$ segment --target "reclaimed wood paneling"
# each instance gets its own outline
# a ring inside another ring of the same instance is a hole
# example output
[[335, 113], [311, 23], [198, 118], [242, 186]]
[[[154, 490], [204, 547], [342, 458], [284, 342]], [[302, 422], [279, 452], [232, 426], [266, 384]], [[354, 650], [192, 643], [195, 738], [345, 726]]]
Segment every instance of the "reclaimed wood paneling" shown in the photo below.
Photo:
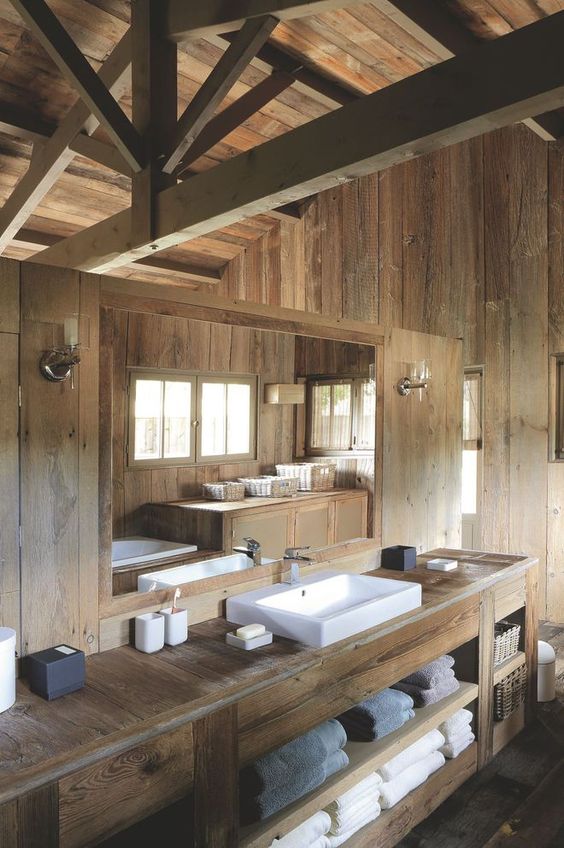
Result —
[[0, 265], [0, 333], [12, 333], [17, 334], [20, 330], [20, 263], [13, 261], [3, 260]]

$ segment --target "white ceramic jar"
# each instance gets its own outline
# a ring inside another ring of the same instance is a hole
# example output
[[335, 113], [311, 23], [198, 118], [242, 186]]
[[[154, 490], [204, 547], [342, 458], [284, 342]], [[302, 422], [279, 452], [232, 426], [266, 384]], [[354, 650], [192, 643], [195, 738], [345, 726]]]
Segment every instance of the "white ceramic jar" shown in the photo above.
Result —
[[548, 702], [554, 700], [556, 696], [555, 686], [556, 670], [556, 657], [554, 649], [549, 643], [539, 640], [538, 645], [538, 675], [537, 679], [538, 697], [538, 702]]
[[0, 712], [7, 710], [15, 703], [16, 697], [16, 631], [11, 628], [5, 627], [0, 627]]
[[137, 650], [147, 653], [152, 653], [164, 648], [164, 638], [165, 626], [164, 617], [157, 613], [148, 613], [140, 615], [135, 618], [135, 646]]
[[188, 613], [187, 609], [181, 609], [177, 608], [177, 611], [172, 612], [172, 607], [161, 610], [161, 615], [164, 619], [165, 635], [165, 644], [172, 646], [180, 644], [186, 641], [188, 634]]

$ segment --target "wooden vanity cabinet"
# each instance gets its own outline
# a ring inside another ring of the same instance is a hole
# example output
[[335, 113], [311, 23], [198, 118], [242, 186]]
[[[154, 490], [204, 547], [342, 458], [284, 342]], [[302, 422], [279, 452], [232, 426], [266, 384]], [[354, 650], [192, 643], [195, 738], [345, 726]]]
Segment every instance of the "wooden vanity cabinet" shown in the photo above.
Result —
[[266, 511], [250, 516], [243, 515], [226, 522], [231, 525], [230, 538], [226, 539], [225, 548], [226, 552], [237, 546], [245, 546], [244, 538], [253, 538], [261, 542], [263, 556], [278, 559], [282, 557], [288, 544], [288, 540], [291, 535], [291, 513], [286, 510], [278, 510]]

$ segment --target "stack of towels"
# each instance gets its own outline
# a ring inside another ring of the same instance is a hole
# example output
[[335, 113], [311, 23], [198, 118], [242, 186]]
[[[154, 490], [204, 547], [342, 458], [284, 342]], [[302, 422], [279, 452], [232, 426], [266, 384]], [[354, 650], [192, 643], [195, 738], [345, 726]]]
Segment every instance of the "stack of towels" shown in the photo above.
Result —
[[244, 768], [240, 775], [241, 822], [248, 824], [267, 818], [322, 784], [331, 775], [348, 765], [348, 757], [342, 749], [347, 740], [345, 730], [338, 720], [331, 719]]
[[451, 759], [455, 758], [471, 745], [476, 738], [471, 729], [471, 723], [473, 716], [472, 712], [466, 709], [461, 709], [455, 713], [438, 727], [445, 739], [445, 744], [441, 746], [440, 750], [447, 758]]
[[376, 773], [372, 773], [326, 807], [325, 812], [329, 814], [331, 822], [328, 838], [329, 848], [336, 848], [351, 838], [353, 834], [378, 817], [381, 810], [379, 802], [380, 788], [382, 781], [381, 777]]
[[445, 737], [437, 730], [433, 730], [418, 740], [384, 765], [377, 771], [382, 779], [380, 787], [380, 805], [382, 809], [388, 809], [394, 806], [410, 792], [425, 782], [429, 776], [435, 772], [445, 764], [445, 757], [442, 752], [442, 748], [445, 744]]
[[413, 700], [416, 707], [424, 707], [438, 702], [447, 696], [457, 691], [460, 685], [455, 676], [453, 667], [455, 662], [452, 656], [445, 655], [431, 662], [414, 673], [395, 684], [393, 688], [409, 695]]
[[271, 848], [331, 848], [331, 844], [326, 834], [328, 834], [331, 826], [331, 818], [326, 812], [320, 811], [311, 817], [280, 839], [275, 839], [271, 844]]
[[345, 728], [348, 739], [355, 741], [373, 741], [381, 738], [401, 727], [405, 722], [414, 717], [414, 702], [411, 696], [395, 688], [384, 690], [371, 697], [339, 716], [339, 720]]

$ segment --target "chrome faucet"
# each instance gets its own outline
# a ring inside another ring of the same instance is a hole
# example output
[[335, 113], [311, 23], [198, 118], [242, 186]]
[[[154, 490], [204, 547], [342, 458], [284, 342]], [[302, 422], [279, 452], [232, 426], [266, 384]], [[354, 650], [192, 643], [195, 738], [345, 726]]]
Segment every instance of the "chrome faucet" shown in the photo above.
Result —
[[304, 547], [287, 548], [282, 559], [290, 562], [290, 572], [287, 578], [282, 582], [292, 585], [300, 584], [301, 580], [300, 575], [300, 562], [312, 562], [311, 558], [301, 554], [301, 551], [308, 550], [310, 546], [302, 546]]
[[261, 565], [262, 560], [261, 545], [258, 541], [250, 537], [246, 537], [242, 540], [247, 543], [247, 547], [239, 546], [233, 547], [233, 552], [244, 553], [252, 562], [254, 567]]

